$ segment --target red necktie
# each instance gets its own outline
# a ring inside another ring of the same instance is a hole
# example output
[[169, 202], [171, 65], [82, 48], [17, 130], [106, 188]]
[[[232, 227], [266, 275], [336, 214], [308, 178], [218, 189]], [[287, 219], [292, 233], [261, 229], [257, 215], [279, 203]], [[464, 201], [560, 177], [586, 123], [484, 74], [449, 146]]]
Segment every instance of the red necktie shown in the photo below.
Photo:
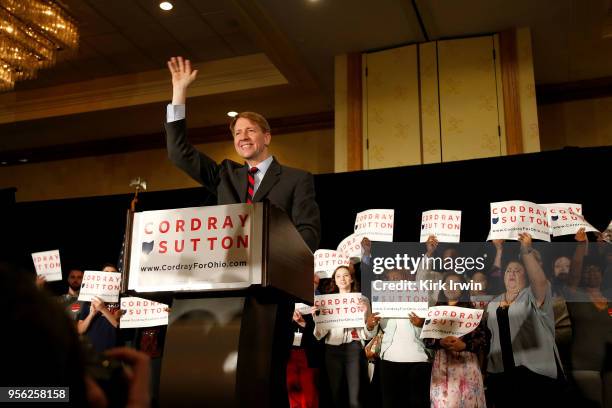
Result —
[[257, 173], [259, 169], [257, 167], [253, 167], [248, 170], [247, 178], [248, 177], [247, 193], [247, 197], [246, 202], [248, 203], [252, 203], [253, 201], [255, 180], [254, 177], [256, 173]]

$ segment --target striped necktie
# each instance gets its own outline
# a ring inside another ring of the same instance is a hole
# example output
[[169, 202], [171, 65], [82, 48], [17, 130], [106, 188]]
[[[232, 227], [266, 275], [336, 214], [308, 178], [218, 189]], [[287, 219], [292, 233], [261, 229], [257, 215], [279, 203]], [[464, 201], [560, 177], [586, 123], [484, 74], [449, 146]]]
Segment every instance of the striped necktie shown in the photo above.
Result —
[[248, 203], [252, 203], [253, 201], [254, 192], [255, 180], [254, 178], [259, 169], [257, 167], [253, 167], [248, 170], [247, 178], [248, 176], [247, 195], [246, 202]]

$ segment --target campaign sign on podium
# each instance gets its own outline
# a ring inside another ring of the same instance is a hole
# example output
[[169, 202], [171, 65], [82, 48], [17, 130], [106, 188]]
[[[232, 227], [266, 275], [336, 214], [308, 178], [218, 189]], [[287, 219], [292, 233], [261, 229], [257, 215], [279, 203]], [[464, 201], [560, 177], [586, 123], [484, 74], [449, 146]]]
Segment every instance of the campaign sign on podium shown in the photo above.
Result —
[[255, 211], [261, 211], [260, 207], [244, 204], [147, 211], [134, 214], [130, 263], [129, 288], [142, 292], [169, 291], [217, 290], [246, 288], [253, 284], [261, 283], [261, 224], [253, 221], [261, 218]]

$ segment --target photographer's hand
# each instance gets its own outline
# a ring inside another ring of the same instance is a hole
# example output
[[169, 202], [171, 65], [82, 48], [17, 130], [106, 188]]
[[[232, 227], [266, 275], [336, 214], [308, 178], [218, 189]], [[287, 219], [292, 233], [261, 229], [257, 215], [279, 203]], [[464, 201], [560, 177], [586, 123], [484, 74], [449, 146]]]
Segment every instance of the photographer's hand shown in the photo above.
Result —
[[126, 374], [129, 384], [128, 398], [126, 408], [146, 408], [150, 407], [150, 359], [148, 355], [142, 352], [126, 347], [112, 348], [106, 352], [107, 356], [117, 359], [127, 364]]

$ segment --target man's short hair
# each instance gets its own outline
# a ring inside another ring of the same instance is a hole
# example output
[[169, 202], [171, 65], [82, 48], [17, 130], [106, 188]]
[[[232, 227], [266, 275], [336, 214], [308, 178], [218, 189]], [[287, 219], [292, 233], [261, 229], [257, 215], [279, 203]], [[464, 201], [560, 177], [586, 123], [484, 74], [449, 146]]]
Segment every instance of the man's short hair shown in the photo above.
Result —
[[255, 112], [251, 112], [247, 111], [248, 112], [242, 112], [235, 116], [230, 123], [229, 127], [231, 132], [232, 136], [234, 135], [234, 130], [236, 122], [239, 118], [244, 118], [249, 120], [257, 124], [261, 129], [265, 133], [270, 133], [271, 129], [269, 124], [265, 117], [260, 114]]
[[80, 265], [67, 262], [65, 267], [63, 269], [65, 273], [66, 271], [66, 276], [67, 276], [73, 271], [78, 271], [82, 273], [84, 273], [84, 270]]

